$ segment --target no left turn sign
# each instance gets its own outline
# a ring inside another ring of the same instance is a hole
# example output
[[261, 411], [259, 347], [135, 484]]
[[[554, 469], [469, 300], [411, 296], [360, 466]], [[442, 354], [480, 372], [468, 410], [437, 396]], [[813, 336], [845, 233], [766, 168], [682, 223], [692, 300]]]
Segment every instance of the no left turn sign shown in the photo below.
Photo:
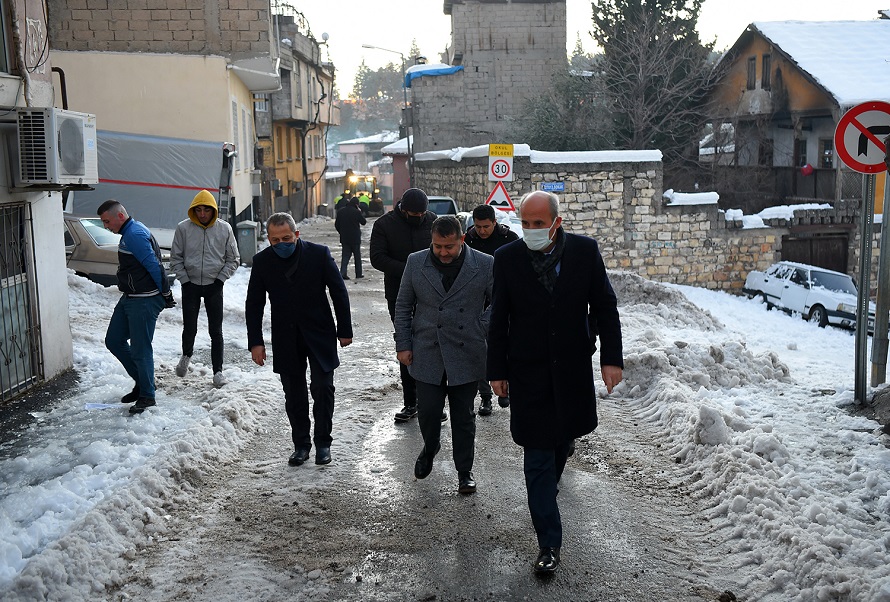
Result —
[[871, 101], [855, 106], [843, 115], [837, 126], [834, 137], [835, 147], [839, 157], [847, 166], [858, 172], [868, 174], [880, 173], [886, 169], [884, 161], [886, 150], [883, 140], [890, 134], [890, 103], [879, 101]]

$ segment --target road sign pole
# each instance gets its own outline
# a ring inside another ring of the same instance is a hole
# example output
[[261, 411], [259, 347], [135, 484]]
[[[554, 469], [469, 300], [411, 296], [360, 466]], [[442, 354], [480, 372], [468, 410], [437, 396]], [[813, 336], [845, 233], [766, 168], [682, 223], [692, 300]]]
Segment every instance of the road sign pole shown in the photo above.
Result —
[[888, 328], [890, 326], [890, 274], [890, 171], [885, 179], [880, 246], [876, 307], [872, 349], [871, 387], [875, 387], [886, 382], [886, 369], [888, 354]]
[[875, 178], [874, 174], [863, 174], [862, 181], [862, 193], [863, 197], [861, 211], [859, 281], [857, 303], [857, 324], [855, 336], [856, 345], [855, 354], [855, 364], [856, 372], [855, 376], [854, 397], [859, 404], [865, 404], [867, 400], [868, 387], [867, 376], [867, 348], [870, 289], [871, 280], [870, 273], [874, 204]]

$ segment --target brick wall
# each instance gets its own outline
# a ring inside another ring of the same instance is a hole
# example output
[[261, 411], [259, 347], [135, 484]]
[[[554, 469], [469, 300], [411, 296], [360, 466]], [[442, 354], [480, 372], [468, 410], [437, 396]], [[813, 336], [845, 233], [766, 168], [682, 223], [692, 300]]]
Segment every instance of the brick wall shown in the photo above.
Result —
[[231, 55], [269, 54], [270, 49], [270, 0], [48, 0], [51, 48], [58, 50], [181, 53]]
[[[739, 294], [749, 271], [765, 269], [780, 259], [783, 235], [789, 234], [792, 226], [836, 223], [850, 224], [858, 220], [858, 202], [840, 202], [833, 209], [798, 211], [790, 222], [783, 219], [769, 220], [765, 228], [744, 229], [741, 220], [727, 220], [716, 205], [664, 206], [662, 198], [662, 164], [658, 162], [555, 164], [531, 163], [527, 157], [514, 157], [515, 180], [504, 184], [516, 205], [523, 194], [539, 187], [541, 182], [564, 182], [565, 192], [559, 194], [564, 228], [569, 232], [591, 236], [599, 241], [607, 268], [632, 271], [653, 281], [692, 285]], [[449, 160], [417, 161], [415, 170], [418, 186], [430, 194], [446, 194], [454, 197], [462, 210], [468, 211], [485, 201], [493, 183], [487, 180], [487, 158], [464, 158], [460, 163]], [[850, 239], [850, 273], [854, 273], [858, 265], [859, 234]]]
[[565, 0], [505, 0], [497, 2], [467, 0], [450, 4], [452, 20], [452, 43], [449, 55], [461, 54], [464, 70], [453, 75], [421, 77], [412, 81], [416, 152], [474, 146], [491, 141], [509, 142], [512, 118], [523, 113], [526, 99], [545, 92], [550, 88], [552, 74], [566, 65], [566, 13]]

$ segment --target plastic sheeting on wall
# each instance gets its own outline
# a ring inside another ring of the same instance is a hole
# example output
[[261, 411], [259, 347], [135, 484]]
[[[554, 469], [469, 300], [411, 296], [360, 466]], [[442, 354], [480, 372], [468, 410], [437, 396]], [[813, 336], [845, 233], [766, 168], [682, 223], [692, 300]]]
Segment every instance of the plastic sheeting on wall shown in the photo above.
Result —
[[99, 182], [93, 191], [79, 191], [70, 193], [69, 201], [73, 214], [93, 216], [100, 204], [109, 199], [119, 200], [132, 216], [150, 227], [173, 228], [186, 217], [191, 201], [200, 190], [207, 189], [218, 199], [218, 190], [222, 160], [222, 142], [209, 142], [104, 131], [97, 132], [98, 150]]

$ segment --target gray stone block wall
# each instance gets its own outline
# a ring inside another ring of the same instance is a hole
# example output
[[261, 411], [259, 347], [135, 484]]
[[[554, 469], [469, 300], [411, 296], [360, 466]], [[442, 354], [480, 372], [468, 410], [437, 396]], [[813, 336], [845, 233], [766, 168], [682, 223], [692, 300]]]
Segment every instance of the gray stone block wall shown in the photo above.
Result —
[[50, 45], [53, 49], [69, 51], [104, 51], [242, 55], [246, 56], [270, 53], [270, 0], [48, 0]]
[[545, 93], [550, 87], [552, 74], [566, 66], [566, 13], [565, 0], [482, 2], [478, 0], [467, 0], [449, 4], [452, 17], [452, 36], [451, 55], [461, 54], [464, 70], [454, 75], [421, 77], [412, 82], [412, 101], [414, 108], [416, 152], [474, 146], [492, 141], [508, 142], [514, 120], [524, 112], [527, 99]]
[[[831, 209], [796, 212], [793, 220], [771, 220], [765, 228], [744, 229], [741, 220], [727, 220], [715, 205], [687, 206], [665, 206], [662, 199], [663, 176], [661, 163], [542, 164], [532, 163], [526, 157], [514, 157], [515, 180], [504, 185], [516, 206], [524, 193], [540, 188], [541, 182], [564, 182], [565, 192], [559, 193], [564, 229], [569, 232], [593, 237], [598, 241], [608, 268], [631, 271], [653, 281], [692, 285], [739, 294], [750, 270], [763, 270], [780, 259], [783, 236], [789, 234], [791, 227], [813, 224], [846, 224], [858, 222], [858, 207], [856, 202], [841, 202]], [[454, 196], [462, 210], [468, 211], [485, 201], [494, 184], [487, 179], [488, 158], [465, 158], [460, 163], [448, 160], [418, 161], [415, 170], [417, 185], [429, 194]], [[858, 265], [859, 234], [850, 237], [849, 272], [854, 273]]]

